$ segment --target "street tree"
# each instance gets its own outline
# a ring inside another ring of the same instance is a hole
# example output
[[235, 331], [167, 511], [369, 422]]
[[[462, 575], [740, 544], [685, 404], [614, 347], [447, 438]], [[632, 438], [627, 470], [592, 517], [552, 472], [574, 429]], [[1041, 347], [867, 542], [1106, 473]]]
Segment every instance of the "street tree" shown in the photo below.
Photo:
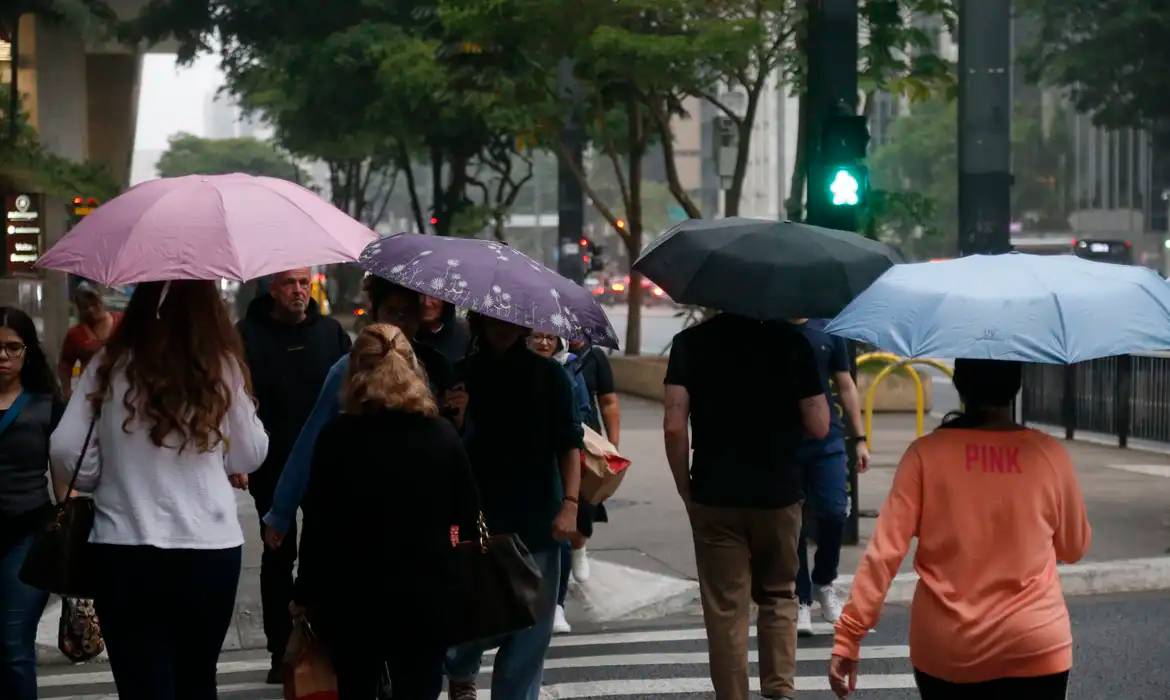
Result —
[[1021, 54], [1032, 78], [1065, 89], [1077, 111], [1092, 115], [1098, 125], [1110, 128], [1141, 128], [1164, 133], [1170, 123], [1170, 23], [1170, 9], [1164, 0], [1017, 0], [1017, 13], [1035, 24], [1036, 34]]
[[[695, 3], [688, 0], [627, 0], [620, 3], [604, 3], [513, 0], [485, 3], [474, 0], [441, 0], [438, 10], [449, 33], [475, 46], [485, 57], [478, 68], [485, 87], [506, 95], [529, 114], [541, 144], [558, 151], [594, 208], [622, 243], [629, 264], [639, 256], [645, 239], [643, 164], [646, 153], [658, 140], [663, 121], [681, 114], [682, 86], [697, 84], [698, 55], [714, 47], [713, 30], [691, 23]], [[595, 166], [613, 170], [614, 193], [609, 196], [593, 187], [585, 165], [566, 148], [560, 134], [572, 119], [583, 125], [593, 150]], [[628, 298], [629, 310], [625, 352], [640, 353], [642, 292], [640, 275], [632, 270]], [[567, 95], [561, 79], [564, 65], [569, 64], [576, 87]], [[717, 28], [727, 45], [728, 24]]]
[[254, 175], [280, 178], [302, 184], [307, 184], [306, 172], [272, 144], [250, 138], [207, 139], [184, 133], [177, 133], [168, 139], [168, 149], [161, 155], [156, 168], [160, 177], [172, 177], [191, 174], [222, 174], [238, 172]]

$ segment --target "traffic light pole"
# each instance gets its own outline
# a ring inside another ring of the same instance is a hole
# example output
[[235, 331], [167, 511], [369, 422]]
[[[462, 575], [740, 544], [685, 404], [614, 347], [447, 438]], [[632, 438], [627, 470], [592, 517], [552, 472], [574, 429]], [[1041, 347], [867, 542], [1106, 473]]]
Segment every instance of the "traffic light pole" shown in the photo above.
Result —
[[561, 135], [564, 148], [558, 150], [557, 205], [558, 210], [557, 269], [561, 275], [580, 284], [584, 279], [586, 271], [583, 264], [579, 242], [584, 232], [584, 196], [580, 185], [569, 163], [563, 159], [566, 152], [579, 164], [583, 154], [585, 135], [577, 113], [576, 81], [573, 75], [571, 61], [563, 58], [558, 67], [558, 82], [567, 113], [566, 125]]
[[1012, 178], [1010, 171], [1011, 89], [1011, 56], [1012, 34], [1011, 0], [961, 0], [959, 13], [959, 255], [1010, 252], [1010, 197]]
[[[808, 64], [807, 98], [809, 111], [805, 140], [808, 167], [807, 174], [807, 221], [811, 224], [855, 232], [857, 227], [856, 208], [833, 206], [831, 192], [821, 184], [827, 182], [831, 165], [825, 151], [824, 127], [833, 116], [856, 115], [858, 95], [858, 0], [809, 0], [809, 31], [807, 40]], [[859, 519], [860, 511], [856, 457], [852, 447], [849, 453], [849, 486], [851, 506], [843, 538], [845, 544], [859, 543]]]

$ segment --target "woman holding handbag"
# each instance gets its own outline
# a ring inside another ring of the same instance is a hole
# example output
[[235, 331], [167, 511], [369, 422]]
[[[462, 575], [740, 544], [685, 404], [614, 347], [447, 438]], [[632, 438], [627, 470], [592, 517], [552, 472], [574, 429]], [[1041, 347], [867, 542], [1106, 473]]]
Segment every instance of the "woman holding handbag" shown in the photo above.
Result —
[[48, 599], [48, 592], [28, 586], [19, 579], [19, 571], [40, 527], [52, 512], [46, 475], [49, 453], [49, 438], [63, 411], [55, 379], [38, 338], [33, 321], [22, 310], [0, 306], [0, 698], [15, 700], [34, 700], [37, 695], [35, 639], [38, 622]]
[[[477, 537], [477, 497], [468, 459], [456, 430], [441, 417], [422, 368], [401, 329], [384, 323], [364, 329], [353, 345], [342, 401], [343, 413], [324, 429], [317, 442], [304, 508], [304, 522], [295, 599], [331, 651], [341, 700], [363, 700], [374, 697], [383, 663], [388, 667], [395, 697], [423, 700], [440, 696], [446, 642], [439, 633], [448, 563], [454, 542]], [[374, 594], [355, 596], [355, 586]]]
[[252, 472], [264, 461], [268, 438], [258, 419], [239, 339], [213, 281], [175, 281], [138, 284], [118, 329], [84, 373], [51, 442], [51, 461], [55, 476], [65, 482], [76, 476], [76, 489], [93, 494], [95, 517], [90, 537], [96, 606], [121, 700], [210, 700], [216, 697], [216, 663], [233, 614], [244, 539], [229, 476]]

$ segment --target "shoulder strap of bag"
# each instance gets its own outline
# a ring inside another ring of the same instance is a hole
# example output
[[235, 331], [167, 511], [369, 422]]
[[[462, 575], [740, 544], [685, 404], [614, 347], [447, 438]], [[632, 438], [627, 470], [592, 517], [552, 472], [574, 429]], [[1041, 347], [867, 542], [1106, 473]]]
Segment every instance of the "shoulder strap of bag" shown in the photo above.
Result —
[[95, 412], [88, 428], [83, 447], [79, 455], [65, 496], [60, 505], [67, 503], [72, 497], [77, 480], [87, 452], [100, 414]]
[[3, 435], [19, 416], [27, 404], [30, 398], [28, 393], [22, 391], [17, 397], [1, 419], [0, 417], [0, 435]]

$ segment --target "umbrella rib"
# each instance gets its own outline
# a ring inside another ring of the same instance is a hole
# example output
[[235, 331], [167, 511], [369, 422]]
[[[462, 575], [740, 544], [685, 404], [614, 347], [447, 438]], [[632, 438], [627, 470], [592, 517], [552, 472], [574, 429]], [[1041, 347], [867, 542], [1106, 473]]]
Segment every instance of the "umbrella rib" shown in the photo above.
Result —
[[1069, 348], [1067, 347], [1068, 333], [1067, 326], [1064, 315], [1064, 310], [1057, 293], [1048, 287], [1040, 276], [1036, 274], [1035, 270], [1025, 266], [1024, 268], [1036, 281], [1040, 287], [1044, 289], [1053, 300], [1056, 307], [1060, 326], [1060, 345], [1067, 363], [1069, 355]]
[[[124, 257], [122, 254], [130, 243], [136, 236], [139, 226], [155, 208], [160, 206], [163, 202], [176, 195], [185, 194], [182, 187], [175, 187], [152, 202], [140, 213], [130, 230], [129, 234], [125, 236], [121, 245], [118, 250], [117, 260]], [[112, 273], [115, 269], [112, 264], [108, 272]]]
[[[244, 262], [232, 236], [226, 236], [228, 244], [232, 251], [237, 267], [236, 273], [237, 277], [235, 281], [243, 281], [243, 276]], [[223, 197], [223, 193], [218, 187], [213, 185], [215, 191], [218, 199], [225, 224], [225, 230], [228, 230], [227, 223], [227, 207]]]

